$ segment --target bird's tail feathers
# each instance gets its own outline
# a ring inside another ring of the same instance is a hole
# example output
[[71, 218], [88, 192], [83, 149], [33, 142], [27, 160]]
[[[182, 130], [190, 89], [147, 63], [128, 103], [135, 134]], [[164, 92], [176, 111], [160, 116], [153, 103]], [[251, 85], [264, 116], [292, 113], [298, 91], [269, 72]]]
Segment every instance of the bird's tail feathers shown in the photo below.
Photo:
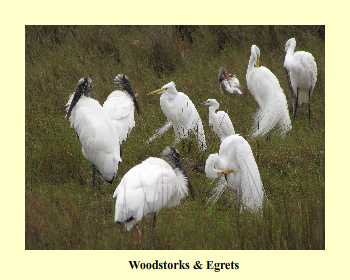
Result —
[[156, 130], [155, 134], [150, 137], [147, 141], [148, 144], [152, 142], [156, 139], [160, 137], [164, 134], [172, 127], [172, 123], [170, 122], [166, 122], [162, 127]]

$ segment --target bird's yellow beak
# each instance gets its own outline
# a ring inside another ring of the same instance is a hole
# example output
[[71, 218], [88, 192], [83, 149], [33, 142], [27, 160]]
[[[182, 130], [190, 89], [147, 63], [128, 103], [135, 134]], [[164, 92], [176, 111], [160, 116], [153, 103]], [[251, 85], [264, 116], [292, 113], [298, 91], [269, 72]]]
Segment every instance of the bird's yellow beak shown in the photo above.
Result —
[[256, 67], [260, 67], [260, 57], [258, 54], [256, 62]]
[[237, 172], [233, 169], [225, 169], [221, 171], [220, 170], [219, 175], [223, 175], [226, 176], [232, 173]]
[[158, 89], [152, 92], [146, 94], [147, 96], [154, 95], [159, 95], [163, 93], [163, 92], [167, 90], [163, 88], [159, 88], [161, 89]]

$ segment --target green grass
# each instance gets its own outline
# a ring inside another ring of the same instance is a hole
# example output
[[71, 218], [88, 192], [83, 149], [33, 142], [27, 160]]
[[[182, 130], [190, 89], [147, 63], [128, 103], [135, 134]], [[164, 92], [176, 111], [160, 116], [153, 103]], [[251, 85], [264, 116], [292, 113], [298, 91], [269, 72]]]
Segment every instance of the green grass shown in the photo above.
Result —
[[[324, 249], [325, 228], [324, 219], [324, 151], [325, 128], [324, 111], [324, 34], [320, 27], [306, 26], [201, 26], [184, 29], [191, 32], [192, 44], [185, 31], [185, 58], [173, 42], [181, 35], [174, 26], [142, 27], [115, 26], [85, 27], [58, 26], [54, 27], [26, 26], [26, 127], [25, 131], [26, 159], [26, 220], [25, 231], [26, 249]], [[144, 219], [141, 224], [144, 234], [143, 244], [135, 244], [132, 233], [123, 232], [113, 221], [114, 211], [113, 192], [123, 175], [133, 166], [150, 156], [158, 156], [165, 146], [173, 142], [172, 131], [150, 145], [144, 143], [166, 120], [161, 112], [158, 97], [145, 97], [145, 93], [158, 88], [168, 81], [175, 80], [178, 90], [187, 93], [197, 107], [204, 123], [208, 146], [208, 150], [202, 158], [206, 158], [210, 153], [218, 151], [219, 141], [208, 128], [208, 111], [200, 103], [208, 98], [216, 98], [220, 103], [222, 109], [229, 113], [237, 132], [245, 137], [249, 135], [257, 105], [251, 96], [232, 97], [221, 94], [216, 81], [218, 67], [224, 65], [239, 77], [243, 90], [247, 92], [245, 77], [251, 44], [257, 44], [261, 50], [262, 64], [272, 69], [289, 99], [289, 89], [283, 66], [285, 40], [293, 36], [297, 38], [297, 49], [309, 50], [315, 56], [318, 66], [318, 79], [312, 102], [312, 123], [307, 122], [307, 108], [302, 107], [292, 130], [285, 139], [273, 134], [270, 143], [262, 139], [255, 141], [248, 139], [255, 155], [267, 196], [267, 200], [262, 215], [237, 212], [232, 194], [226, 192], [214, 207], [206, 207], [206, 201], [213, 184], [204, 174], [192, 169], [193, 162], [201, 162], [196, 147], [189, 152], [180, 144], [178, 148], [184, 156], [184, 163], [197, 195], [196, 200], [187, 199], [177, 208], [162, 210], [159, 214], [156, 230], [156, 242], [152, 245], [150, 233], [150, 219]], [[80, 144], [74, 132], [64, 118], [64, 105], [80, 77], [90, 75], [94, 82], [94, 95], [102, 103], [112, 90], [112, 77], [121, 72], [128, 74], [138, 95], [142, 114], [136, 117], [136, 126], [123, 147], [123, 161], [118, 170], [118, 177], [112, 185], [103, 182], [99, 191], [92, 189], [90, 164], [83, 157]]]

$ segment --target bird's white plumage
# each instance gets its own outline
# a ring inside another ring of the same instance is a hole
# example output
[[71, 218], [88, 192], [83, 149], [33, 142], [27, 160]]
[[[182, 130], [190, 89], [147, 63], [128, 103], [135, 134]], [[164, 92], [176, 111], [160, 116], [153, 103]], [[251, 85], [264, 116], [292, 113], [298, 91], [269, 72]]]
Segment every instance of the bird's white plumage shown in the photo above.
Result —
[[115, 222], [120, 222], [126, 225], [128, 231], [147, 214], [156, 213], [161, 209], [166, 207], [168, 208], [177, 206], [183, 198], [187, 196], [188, 192], [187, 183], [187, 179], [179, 169], [174, 168], [164, 160], [159, 158], [151, 157], [132, 168], [126, 173], [117, 187], [112, 198], [116, 198], [115, 211]]
[[[227, 186], [229, 187], [238, 193], [244, 206], [251, 210], [257, 210], [261, 208], [263, 203], [264, 195], [263, 185], [261, 181], [260, 174], [250, 146], [246, 140], [241, 136], [236, 134], [228, 137], [224, 139], [220, 146], [219, 153], [217, 154], [211, 154], [206, 161], [205, 171], [207, 178], [218, 178], [222, 181], [226, 178], [218, 172], [225, 170], [234, 170], [234, 172], [227, 175]], [[218, 190], [222, 190], [221, 186]]]
[[252, 137], [262, 136], [266, 134], [274, 128], [278, 128], [281, 134], [283, 135], [289, 131], [292, 127], [290, 119], [286, 97], [282, 89], [276, 76], [267, 68], [263, 66], [256, 67], [257, 60], [260, 55], [260, 51], [257, 46], [253, 45], [251, 49], [251, 54], [246, 74], [247, 86], [250, 92], [258, 104], [259, 108], [256, 114]]
[[238, 79], [235, 75], [232, 76], [226, 79], [223, 79], [220, 84], [220, 88], [226, 92], [233, 95], [242, 95], [242, 93], [240, 87], [240, 83]]
[[296, 51], [295, 53], [296, 42], [295, 38], [291, 38], [286, 42], [285, 49], [286, 53], [284, 63], [284, 67], [287, 71], [289, 76], [290, 82], [294, 96], [298, 95], [297, 94], [297, 89], [299, 89], [298, 104], [309, 103], [309, 90], [311, 95], [312, 95], [317, 79], [317, 65], [315, 60], [312, 54], [308, 52], [302, 51]]
[[103, 104], [103, 108], [104, 112], [108, 115], [111, 120], [113, 125], [116, 130], [116, 132], [119, 137], [120, 144], [127, 139], [129, 134], [135, 125], [134, 112], [135, 110], [133, 101], [131, 97], [127, 92], [120, 90], [116, 90], [111, 93]]
[[[169, 124], [170, 122], [172, 126], [166, 125], [167, 128], [173, 127], [175, 134], [175, 144], [186, 138], [190, 136], [191, 132], [195, 135], [200, 149], [205, 150], [207, 149], [204, 131], [201, 119], [193, 103], [187, 95], [181, 92], [176, 91], [175, 82], [170, 82], [162, 87], [164, 91], [160, 98], [160, 106], [162, 111], [165, 115]], [[155, 137], [151, 137], [152, 139]]]
[[[72, 128], [76, 131], [82, 146], [82, 152], [85, 158], [95, 166], [105, 180], [110, 181], [116, 176], [118, 165], [121, 160], [119, 143], [117, 135], [109, 118], [103, 111], [102, 107], [98, 101], [90, 97], [85, 96], [81, 96], [79, 100], [72, 110], [69, 120]], [[75, 94], [72, 94], [66, 106], [68, 109]]]
[[222, 111], [217, 111], [219, 108], [220, 104], [214, 99], [208, 99], [204, 104], [209, 107], [209, 125], [217, 136], [219, 137], [222, 142], [226, 137], [235, 134], [234, 126], [233, 125], [229, 116], [226, 112]]

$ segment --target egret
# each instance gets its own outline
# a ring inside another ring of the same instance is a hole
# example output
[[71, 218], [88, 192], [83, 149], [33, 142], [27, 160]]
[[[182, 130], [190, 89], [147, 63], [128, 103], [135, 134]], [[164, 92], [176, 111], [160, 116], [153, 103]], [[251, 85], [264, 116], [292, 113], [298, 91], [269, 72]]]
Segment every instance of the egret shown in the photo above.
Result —
[[166, 147], [162, 153], [162, 158], [150, 157], [139, 164], [131, 168], [123, 177], [114, 192], [113, 197], [116, 201], [115, 206], [115, 222], [124, 225], [129, 232], [135, 225], [139, 239], [141, 238], [141, 233], [137, 223], [148, 215], [153, 215], [153, 230], [155, 225], [156, 214], [163, 208], [170, 208], [179, 205], [182, 199], [186, 197], [191, 187], [185, 172], [181, 165], [180, 156], [177, 150], [171, 147]]
[[278, 128], [281, 135], [285, 135], [292, 127], [289, 115], [287, 101], [279, 82], [275, 75], [266, 67], [259, 65], [260, 49], [255, 45], [251, 45], [251, 53], [246, 74], [247, 86], [250, 92], [253, 96], [259, 107], [255, 117], [255, 124], [254, 122], [252, 137], [256, 137], [265, 135], [274, 128]]
[[220, 105], [217, 101], [216, 99], [208, 99], [207, 101], [203, 103], [204, 105], [209, 107], [209, 125], [217, 136], [219, 137], [220, 141], [222, 141], [227, 137], [231, 135], [235, 134], [235, 131], [232, 123], [229, 116], [226, 112], [222, 111], [216, 111], [218, 110]]
[[116, 89], [109, 95], [103, 105], [103, 109], [105, 113], [109, 116], [114, 126], [119, 137], [119, 143], [122, 144], [127, 138], [129, 134], [135, 125], [134, 113], [135, 109], [138, 114], [139, 112], [139, 107], [137, 102], [136, 97], [129, 80], [127, 76], [123, 74], [118, 74], [113, 81], [115, 85]]
[[175, 136], [175, 144], [179, 143], [183, 139], [188, 138], [192, 132], [195, 135], [198, 143], [199, 148], [202, 152], [207, 148], [204, 131], [201, 119], [194, 105], [188, 96], [182, 92], [178, 92], [174, 82], [169, 82], [159, 89], [147, 94], [148, 95], [152, 95], [161, 94], [160, 101], [161, 109], [167, 118], [167, 121], [164, 126], [157, 130], [155, 134], [147, 142], [151, 142], [163, 134], [172, 127], [174, 128]]
[[293, 103], [293, 119], [295, 119], [297, 112], [298, 105], [300, 105], [304, 103], [308, 104], [308, 108], [309, 122], [311, 117], [310, 99], [313, 93], [317, 79], [317, 65], [313, 56], [311, 53], [303, 51], [296, 51], [295, 53], [296, 42], [295, 38], [290, 38], [285, 45], [285, 50], [286, 54], [284, 62], [284, 67], [287, 73], [292, 93]]
[[229, 73], [227, 71], [224, 67], [220, 67], [218, 75], [218, 80], [220, 88], [225, 93], [227, 93], [231, 95], [240, 95], [244, 94], [241, 92], [240, 86], [240, 83], [237, 77], [236, 76]]
[[214, 179], [219, 179], [219, 186], [215, 189], [215, 193], [210, 199], [216, 202], [227, 186], [236, 192], [238, 201], [246, 208], [253, 211], [259, 210], [263, 206], [264, 193], [263, 186], [260, 175], [253, 153], [249, 144], [242, 136], [237, 134], [226, 137], [220, 146], [219, 153], [211, 154], [206, 161], [205, 169], [206, 177]]
[[71, 127], [73, 127], [78, 137], [82, 147], [82, 152], [84, 156], [92, 165], [93, 174], [92, 177], [92, 183], [95, 188], [96, 185], [96, 172], [99, 172], [104, 179], [111, 184], [117, 173], [118, 165], [121, 160], [119, 146], [119, 139], [111, 121], [109, 118], [104, 112], [99, 102], [95, 99], [91, 97], [92, 82], [91, 78], [86, 78], [81, 78], [78, 83], [75, 92], [71, 95], [67, 104], [66, 105], [66, 118], [70, 121]]

